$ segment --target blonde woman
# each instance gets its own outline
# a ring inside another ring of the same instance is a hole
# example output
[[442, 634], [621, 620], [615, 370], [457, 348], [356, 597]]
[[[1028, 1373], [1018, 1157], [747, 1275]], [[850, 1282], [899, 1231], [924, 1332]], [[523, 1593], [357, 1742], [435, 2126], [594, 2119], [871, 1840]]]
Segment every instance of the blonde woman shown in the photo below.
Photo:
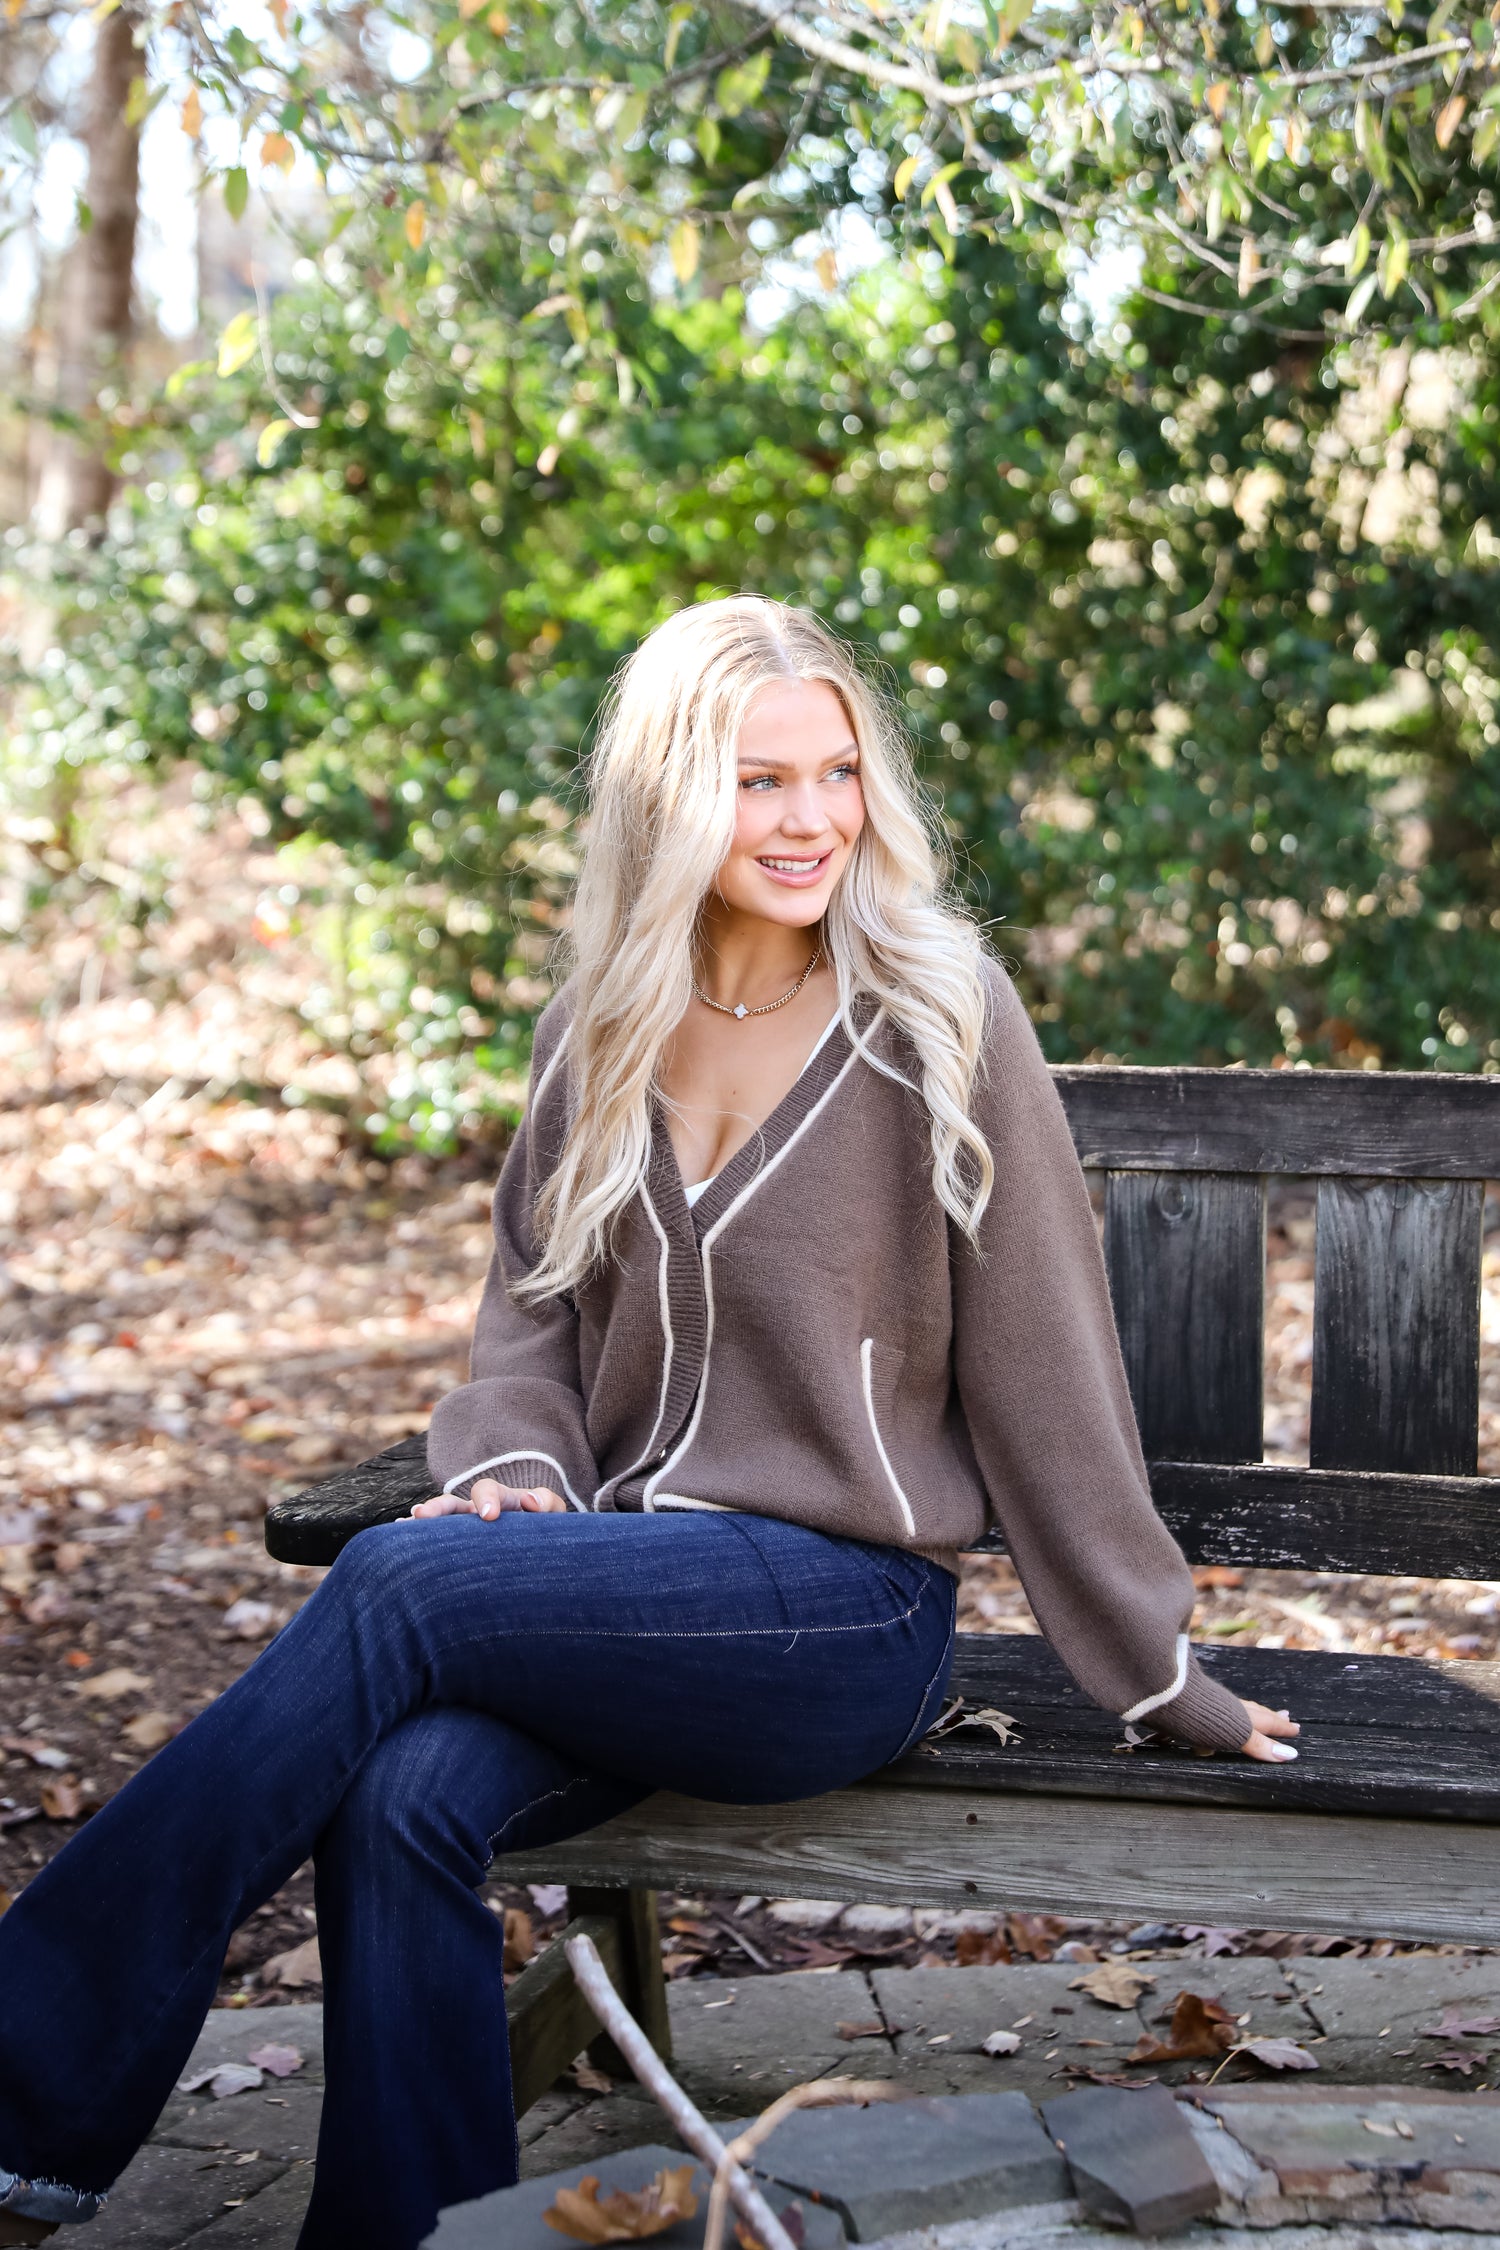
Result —
[[958, 1550], [997, 1520], [1041, 1625], [1090, 1696], [1198, 1745], [1291, 1758], [1289, 1718], [1244, 1704], [1199, 1671], [1187, 1643], [1193, 1581], [1150, 1501], [1087, 1198], [1061, 1111], [1023, 1006], [940, 886], [938, 853], [896, 728], [842, 646], [811, 616], [758, 599], [706, 602], [660, 626], [624, 668], [593, 759], [591, 826], [573, 933], [573, 974], [538, 1025], [529, 1109], [494, 1194], [495, 1254], [478, 1315], [470, 1380], [437, 1407], [428, 1442], [436, 1493], [405, 1522], [359, 1536], [283, 1635], [40, 1874], [0, 1925], [0, 2192], [0, 2221], [23, 2241], [90, 2214], [155, 2120], [211, 2002], [230, 1931], [313, 1853], [325, 1987], [327, 2091], [304, 2250], [414, 2250], [438, 2212], [515, 2178], [499, 1924], [477, 1892], [495, 1856], [580, 1831], [660, 1787], [749, 1805], [832, 1790], [902, 1754], [932, 1721], [950, 1669]]

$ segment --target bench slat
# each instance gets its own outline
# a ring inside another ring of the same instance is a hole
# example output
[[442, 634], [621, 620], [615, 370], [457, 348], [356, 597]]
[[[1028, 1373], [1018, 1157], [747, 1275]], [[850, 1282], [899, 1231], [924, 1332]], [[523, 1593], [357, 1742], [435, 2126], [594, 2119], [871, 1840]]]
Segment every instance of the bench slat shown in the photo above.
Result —
[[[1193, 1563], [1492, 1580], [1500, 1577], [1500, 1478], [1421, 1477], [1354, 1471], [1324, 1471], [1262, 1463], [1234, 1464], [1158, 1461], [1149, 1464], [1156, 1506]], [[426, 1496], [430, 1484], [419, 1435], [303, 1493], [272, 1504], [265, 1521], [268, 1553], [282, 1562], [325, 1566], [359, 1530], [406, 1515], [413, 1502]], [[1004, 1552], [1003, 1540], [991, 1533], [975, 1543], [974, 1552]]]
[[1318, 1070], [1245, 1071], [1214, 1068], [1078, 1065], [1053, 1068], [1082, 1163], [1101, 1169], [1177, 1170], [1308, 1176], [1365, 1176], [1500, 1179], [1500, 1078], [1466, 1074]]
[[1182, 1460], [1232, 1462], [1258, 1459], [1262, 1452], [1265, 1232], [1263, 1181], [1249, 1176], [1115, 1170], [1106, 1180], [1104, 1250], [1124, 1360], [1143, 1446], [1149, 1456]]
[[1275, 1708], [1288, 1707], [1304, 1726], [1297, 1763], [1283, 1766], [1199, 1755], [1170, 1743], [1121, 1752], [1122, 1723], [1085, 1701], [1045, 1642], [1025, 1636], [962, 1635], [956, 1656], [952, 1687], [977, 1707], [999, 1706], [1015, 1720], [1019, 1737], [1004, 1745], [987, 1729], [968, 1727], [917, 1749], [877, 1778], [896, 1787], [954, 1787], [1317, 1812], [1500, 1822], [1500, 1665], [1259, 1650], [1201, 1649], [1207, 1667], [1235, 1692]]
[[1482, 1187], [1477, 1181], [1353, 1179], [1321, 1180], [1318, 1191], [1310, 1457], [1314, 1466], [1470, 1476], [1476, 1470], [1478, 1435]]
[[1178, 1922], [1186, 1918], [1231, 1927], [1340, 1933], [1468, 1944], [1500, 1944], [1500, 1825], [1114, 1801], [1105, 1813], [1097, 1798], [861, 1785], [806, 1802], [734, 1808], [659, 1793], [629, 1813], [562, 1844], [496, 1861], [496, 1875], [508, 1882], [626, 1882], [674, 1892], [703, 1890]]

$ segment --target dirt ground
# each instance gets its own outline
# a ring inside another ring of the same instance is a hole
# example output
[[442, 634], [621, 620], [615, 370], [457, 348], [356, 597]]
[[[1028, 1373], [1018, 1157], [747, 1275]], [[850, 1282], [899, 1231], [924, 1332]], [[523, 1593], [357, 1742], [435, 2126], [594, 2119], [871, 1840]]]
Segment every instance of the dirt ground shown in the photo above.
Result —
[[[162, 805], [143, 798], [113, 853], [171, 869], [170, 916], [130, 943], [45, 917], [0, 953], [0, 1883], [0, 1910], [112, 1791], [243, 1669], [310, 1591], [319, 1574], [272, 1563], [260, 1538], [266, 1504], [425, 1425], [435, 1399], [464, 1379], [468, 1331], [488, 1253], [487, 1202], [498, 1156], [483, 1148], [446, 1162], [373, 1162], [351, 1147], [339, 1107], [356, 1091], [351, 1065], [321, 1049], [296, 1010], [324, 969], [297, 932], [289, 871], [228, 818], [204, 833], [183, 790]], [[1201, 1569], [1197, 1634], [1271, 1645], [1487, 1658], [1500, 1645], [1500, 1584], [1359, 1579]], [[947, 1962], [967, 1938], [936, 1915], [867, 1935], [801, 1923], [770, 1901], [664, 1900], [672, 1975], [869, 1962]], [[1294, 1183], [1271, 1199], [1267, 1454], [1305, 1461], [1311, 1342], [1312, 1200]], [[220, 1999], [243, 2007], [318, 1993], [310, 1878], [305, 1870], [234, 1939]], [[1148, 1931], [1012, 1916], [984, 1957], [1083, 1957], [1130, 1936], [1136, 1949], [1302, 1951], [1314, 1943], [1279, 1933]], [[967, 1565], [960, 1620], [968, 1630], [1035, 1630], [1010, 1564], [980, 1557]], [[1500, 1474], [1500, 1231], [1486, 1254], [1483, 1466]], [[556, 1922], [561, 1894], [498, 1893], [517, 1965]], [[1372, 1950], [1325, 1938], [1317, 1951]]]

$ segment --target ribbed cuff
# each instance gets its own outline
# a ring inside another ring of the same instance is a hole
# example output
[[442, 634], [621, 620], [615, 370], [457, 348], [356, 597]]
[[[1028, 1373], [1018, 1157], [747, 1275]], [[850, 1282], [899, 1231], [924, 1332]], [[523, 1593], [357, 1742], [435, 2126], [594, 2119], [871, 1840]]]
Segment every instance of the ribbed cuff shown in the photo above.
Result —
[[1194, 1746], [1236, 1751], [1243, 1748], [1254, 1728], [1245, 1704], [1222, 1684], [1212, 1679], [1190, 1654], [1183, 1689], [1169, 1701], [1157, 1707], [1140, 1723], [1163, 1730]]
[[560, 1492], [559, 1472], [556, 1463], [539, 1456], [519, 1456], [505, 1460], [501, 1465], [476, 1468], [447, 1488], [456, 1496], [470, 1498], [473, 1485], [482, 1479], [488, 1478], [513, 1489], [526, 1490], [538, 1487]]

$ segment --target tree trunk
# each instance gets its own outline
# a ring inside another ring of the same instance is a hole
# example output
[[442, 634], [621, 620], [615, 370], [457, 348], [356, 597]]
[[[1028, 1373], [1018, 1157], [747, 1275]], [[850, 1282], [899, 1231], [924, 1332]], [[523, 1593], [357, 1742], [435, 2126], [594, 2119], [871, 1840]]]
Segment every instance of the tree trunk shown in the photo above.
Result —
[[48, 539], [102, 519], [115, 482], [93, 423], [99, 389], [120, 367], [129, 336], [139, 185], [139, 126], [127, 121], [133, 86], [144, 73], [144, 56], [134, 43], [135, 17], [123, 5], [104, 18], [98, 29], [86, 127], [88, 166], [85, 198], [93, 219], [67, 256], [58, 306], [56, 408], [85, 427], [55, 430], [46, 444], [35, 505], [36, 528]]

